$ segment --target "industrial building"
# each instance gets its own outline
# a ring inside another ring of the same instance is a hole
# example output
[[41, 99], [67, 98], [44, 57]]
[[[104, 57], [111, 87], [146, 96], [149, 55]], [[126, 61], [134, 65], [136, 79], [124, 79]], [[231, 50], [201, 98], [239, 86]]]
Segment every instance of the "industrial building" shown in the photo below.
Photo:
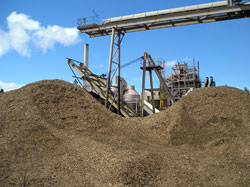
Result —
[[[195, 62], [193, 60], [193, 65], [191, 66], [187, 66], [189, 65], [185, 62], [181, 63], [179, 62], [172, 67], [172, 73], [171, 73], [166, 76], [165, 73], [165, 67], [163, 64], [161, 71], [161, 73], [163, 77], [164, 83], [166, 84], [170, 91], [174, 99], [174, 101], [178, 101], [181, 97], [187, 94], [197, 88], [201, 87], [201, 82], [199, 74], [199, 65], [195, 66]], [[168, 97], [164, 96], [164, 93], [159, 90], [160, 91], [154, 91], [154, 97], [155, 107], [161, 110], [160, 103], [162, 99], [162, 102], [166, 102], [165, 105], [167, 106], [171, 106], [171, 102], [168, 98]], [[151, 92], [147, 92], [144, 98], [145, 99], [149, 102], [152, 103], [152, 97]], [[158, 64], [162, 64], [164, 63], [160, 63]]]
[[188, 64], [184, 62], [184, 63], [181, 64], [179, 61], [178, 63], [173, 66], [175, 67], [172, 67], [173, 72], [167, 76], [166, 81], [167, 86], [169, 87], [173, 96], [175, 101], [177, 101], [188, 92], [193, 90], [194, 89], [201, 87], [201, 82], [199, 74], [199, 66], [198, 68], [196, 67], [194, 61], [192, 66], [188, 66]]

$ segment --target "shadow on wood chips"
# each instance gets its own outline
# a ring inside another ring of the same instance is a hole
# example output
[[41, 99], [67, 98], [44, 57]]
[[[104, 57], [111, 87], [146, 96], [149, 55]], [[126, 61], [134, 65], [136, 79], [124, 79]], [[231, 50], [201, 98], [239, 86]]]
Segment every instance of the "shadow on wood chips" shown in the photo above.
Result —
[[20, 89], [0, 94], [0, 186], [84, 186], [88, 187], [95, 186], [163, 186], [202, 186], [206, 187], [215, 186], [225, 187], [250, 186], [250, 95], [238, 89], [229, 87], [221, 87], [201, 88], [182, 98], [169, 109], [158, 114], [142, 118], [125, 119], [112, 113], [99, 103], [90, 95], [79, 87], [60, 80], [46, 80], [30, 84]]

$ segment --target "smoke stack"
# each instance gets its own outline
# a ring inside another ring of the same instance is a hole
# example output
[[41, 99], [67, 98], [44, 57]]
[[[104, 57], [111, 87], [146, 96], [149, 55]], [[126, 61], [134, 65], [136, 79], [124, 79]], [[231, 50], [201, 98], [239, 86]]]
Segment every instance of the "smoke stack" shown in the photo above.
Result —
[[89, 50], [89, 46], [90, 45], [86, 44], [84, 46], [84, 64], [88, 69], [88, 62]]

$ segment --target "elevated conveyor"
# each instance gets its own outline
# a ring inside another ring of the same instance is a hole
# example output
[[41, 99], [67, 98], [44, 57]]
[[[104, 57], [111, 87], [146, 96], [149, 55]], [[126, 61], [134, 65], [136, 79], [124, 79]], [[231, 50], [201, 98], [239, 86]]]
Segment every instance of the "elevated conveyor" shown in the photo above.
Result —
[[82, 23], [78, 27], [81, 33], [86, 33], [91, 37], [95, 37], [108, 35], [112, 35], [112, 29], [114, 28], [123, 34], [131, 32], [164, 28], [174, 27], [188, 25], [205, 23], [221, 21], [237, 19], [243, 18], [250, 17], [250, 2], [233, 4], [233, 1], [222, 1], [204, 4], [183, 7], [142, 13], [105, 19], [104, 19], [101, 25], [95, 24], [90, 25]]
[[[93, 74], [83, 63], [79, 63], [77, 66], [73, 59], [68, 59], [68, 63], [70, 67], [74, 68], [78, 73], [81, 76], [80, 79], [88, 81], [91, 86], [101, 98], [105, 98], [106, 94], [106, 78]], [[136, 116], [136, 115], [126, 104], [122, 103], [120, 103], [120, 111], [123, 116], [127, 118]], [[111, 105], [116, 109], [118, 109], [118, 99], [117, 97], [112, 90], [110, 90], [108, 99], [109, 105]]]
[[[151, 105], [147, 100], [144, 100], [144, 104], [143, 109], [150, 115], [154, 114], [153, 109], [152, 103]], [[156, 107], [155, 109], [155, 113], [159, 113], [160, 112]]]

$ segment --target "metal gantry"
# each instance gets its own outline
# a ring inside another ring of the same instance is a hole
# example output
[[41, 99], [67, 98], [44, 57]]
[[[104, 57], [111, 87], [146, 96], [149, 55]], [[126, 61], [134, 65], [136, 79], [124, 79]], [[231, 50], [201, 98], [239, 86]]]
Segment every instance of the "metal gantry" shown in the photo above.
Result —
[[[118, 80], [120, 80], [120, 57], [121, 35], [122, 39], [125, 33], [141, 31], [148, 30], [181, 26], [188, 25], [205, 23], [229, 20], [244, 18], [250, 17], [250, 2], [241, 3], [241, 0], [228, 0], [226, 1], [222, 1], [204, 4], [183, 7], [163, 10], [143, 13], [125, 16], [111, 18], [103, 20], [102, 24], [97, 24], [94, 22], [86, 25], [86, 20], [80, 21], [78, 28], [81, 33], [85, 33], [92, 37], [111, 35], [111, 40], [109, 61], [108, 76], [106, 85], [107, 87], [105, 105], [108, 106], [109, 94], [110, 87], [112, 79], [111, 72], [112, 64], [115, 63], [117, 66]], [[120, 81], [118, 81], [118, 99], [120, 92], [119, 93], [120, 86]], [[168, 97], [172, 98], [171, 92], [167, 92]], [[117, 53], [117, 62], [114, 62], [114, 57]], [[114, 53], [114, 46], [117, 47]], [[120, 100], [119, 99], [118, 105], [120, 105]], [[118, 114], [119, 112], [119, 106], [118, 108]], [[115, 42], [116, 38], [118, 40]]]

